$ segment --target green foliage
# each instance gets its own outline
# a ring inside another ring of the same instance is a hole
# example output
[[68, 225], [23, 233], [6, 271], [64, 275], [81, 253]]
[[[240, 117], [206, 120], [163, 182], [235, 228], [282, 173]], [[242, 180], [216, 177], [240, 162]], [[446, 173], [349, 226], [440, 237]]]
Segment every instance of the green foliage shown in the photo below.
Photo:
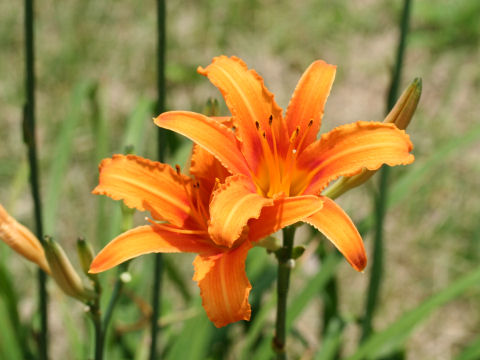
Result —
[[347, 360], [373, 359], [380, 355], [397, 348], [406, 340], [413, 330], [433, 312], [446, 303], [453, 300], [480, 282], [480, 267], [465, 275], [448, 286], [448, 287], [427, 299], [414, 309], [405, 313], [395, 322], [386, 329], [370, 336], [358, 349], [352, 357]]
[[[394, 170], [389, 190], [386, 253], [392, 284], [414, 275], [419, 299], [440, 283], [446, 288], [368, 339], [352, 358], [378, 358], [400, 349], [399, 356], [414, 357], [422, 345], [406, 346], [416, 326], [424, 323], [447, 302], [466, 293], [471, 307], [458, 303], [459, 311], [470, 311], [471, 327], [478, 326], [478, 297], [466, 292], [477, 284], [468, 277], [446, 286], [449, 276], [437, 276], [437, 269], [458, 275], [478, 263], [480, 226], [476, 220], [480, 208], [471, 200], [468, 205], [456, 199], [474, 199], [479, 177], [477, 149], [480, 137], [478, 95], [480, 74], [477, 63], [480, 29], [478, 25], [479, 1], [441, 0], [437, 2], [414, 1], [412, 32], [404, 79], [423, 76], [425, 96], [408, 131], [415, 145], [416, 162], [407, 168]], [[121, 211], [117, 203], [104, 197], [88, 195], [97, 182], [99, 161], [132, 145], [134, 153], [154, 159], [156, 128], [152, 123], [155, 67], [154, 18], [153, 4], [87, 0], [70, 4], [47, 1], [37, 8], [38, 137], [46, 231], [62, 240], [86, 234], [97, 251], [121, 231]], [[240, 55], [262, 75], [284, 109], [298, 76], [313, 59], [321, 58], [338, 65], [338, 74], [324, 117], [325, 128], [360, 119], [381, 119], [384, 89], [392, 63], [396, 26], [401, 2], [379, 1], [359, 3], [345, 1], [277, 1], [204, 0], [168, 3], [167, 101], [168, 109], [200, 110], [208, 97], [221, 95], [195, 72], [198, 65], [207, 65], [211, 57], [221, 53]], [[165, 257], [163, 314], [168, 320], [162, 328], [163, 355], [168, 358], [272, 358], [272, 319], [276, 302], [274, 257], [257, 247], [248, 254], [247, 269], [251, 285], [252, 321], [217, 330], [209, 323], [199, 303], [197, 285], [191, 281], [191, 256]], [[343, 334], [357, 329], [359, 324], [346, 318], [363, 303], [365, 293], [360, 274], [345, 273], [346, 266], [339, 256], [326, 258], [319, 273], [302, 277], [298, 268], [292, 275], [292, 291], [289, 296], [288, 326], [296, 335], [291, 337], [295, 354], [314, 354], [315, 359], [334, 359], [341, 346], [357, 342]], [[24, 102], [21, 9], [6, 2], [0, 6], [0, 56], [2, 124], [0, 134], [4, 142], [0, 150], [0, 201], [31, 227], [27, 184], [28, 172], [20, 137], [20, 109]], [[24, 300], [22, 281], [28, 276], [16, 262], [14, 253], [2, 250], [0, 273], [0, 317], [2, 321], [0, 359], [28, 358], [34, 325], [25, 315], [36, 305], [34, 298]], [[107, 344], [109, 358], [146, 358], [150, 332], [144, 327], [120, 334], [118, 326], [135, 323], [144, 316], [133, 300], [133, 294], [146, 303], [151, 296], [150, 257], [131, 263], [132, 280], [120, 298]], [[64, 335], [69, 348], [81, 359], [92, 353], [82, 311], [70, 311], [72, 303], [56, 304], [64, 300], [51, 288], [56, 331]], [[322, 323], [318, 303], [327, 296], [325, 286], [334, 276], [339, 287], [339, 316], [330, 321], [324, 333], [313, 327], [306, 331], [296, 322], [307, 311], [314, 312]], [[354, 219], [368, 212], [371, 201], [360, 190], [342, 198]], [[466, 335], [456, 344], [457, 360], [477, 359], [480, 355], [480, 340]], [[174, 136], [168, 163], [185, 165], [192, 143]], [[383, 294], [377, 310], [379, 318], [402, 300], [401, 288]], [[116, 270], [100, 275], [104, 289], [103, 301], [108, 301], [116, 278]], [[414, 261], [415, 257], [440, 261], [436, 269]], [[361, 228], [371, 229], [374, 217], [368, 214]], [[298, 265], [309, 253], [309, 245], [305, 243], [306, 253], [299, 258]], [[142, 213], [134, 219], [134, 225], [142, 222]], [[228, 111], [221, 100], [220, 115]], [[464, 332], [471, 328], [458, 322]]]
[[44, 206], [44, 220], [45, 234], [56, 235], [56, 226], [57, 213], [61, 197], [66, 172], [71, 165], [71, 159], [77, 127], [82, 117], [82, 109], [92, 88], [91, 82], [82, 82], [75, 87], [71, 97], [70, 106], [68, 110], [68, 114], [60, 129], [56, 142], [54, 153], [54, 160], [51, 164], [51, 167], [48, 176], [46, 196]]

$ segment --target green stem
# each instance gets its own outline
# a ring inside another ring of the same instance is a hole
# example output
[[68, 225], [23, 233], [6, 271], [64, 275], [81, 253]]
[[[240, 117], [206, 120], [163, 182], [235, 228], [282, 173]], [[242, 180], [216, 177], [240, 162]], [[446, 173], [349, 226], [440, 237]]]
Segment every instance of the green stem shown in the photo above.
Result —
[[[163, 112], [165, 107], [165, 61], [166, 39], [166, 7], [165, 0], [157, 0], [157, 87], [158, 94], [157, 103], [157, 115]], [[159, 330], [158, 325], [158, 319], [160, 315], [161, 301], [161, 293], [162, 273], [163, 263], [162, 254], [156, 254], [154, 262], [154, 279], [152, 301], [151, 334], [150, 359], [157, 359], [157, 346]], [[165, 130], [158, 128], [158, 160], [163, 163], [165, 156], [167, 134]]]
[[290, 278], [293, 246], [294, 242], [294, 237], [296, 228], [292, 226], [283, 229], [283, 247], [278, 250], [276, 254], [278, 261], [277, 294], [276, 328], [273, 343], [273, 348], [277, 355], [277, 360], [283, 360], [287, 358], [286, 351], [286, 328], [287, 306], [287, 298]]
[[[375, 202], [375, 233], [373, 249], [373, 258], [367, 299], [361, 339], [362, 342], [368, 338], [372, 331], [372, 318], [376, 307], [381, 285], [383, 266], [383, 232], [386, 206], [388, 197], [388, 181], [390, 168], [385, 167], [380, 170], [379, 192]], [[387, 114], [395, 104], [398, 94], [402, 70], [410, 17], [411, 0], [404, 0], [404, 5], [401, 18], [400, 27], [400, 36], [397, 50], [395, 67], [392, 73], [392, 78], [387, 99]]]
[[[25, 26], [26, 76], [26, 103], [24, 107], [23, 132], [24, 141], [27, 145], [30, 170], [30, 181], [32, 197], [33, 197], [37, 237], [43, 242], [42, 216], [39, 177], [39, 172], [37, 162], [37, 156], [35, 130], [35, 72], [34, 63], [35, 59], [34, 42], [34, 4], [33, 0], [25, 0], [25, 9], [24, 16]], [[47, 311], [48, 299], [46, 288], [46, 274], [39, 268], [38, 275], [39, 309], [41, 320], [41, 330], [39, 340], [39, 358], [44, 360], [48, 359], [48, 313]]]
[[100, 303], [99, 301], [100, 297], [100, 293], [97, 291], [98, 297], [90, 308], [92, 319], [94, 325], [95, 337], [95, 351], [94, 360], [103, 360], [104, 350], [104, 331], [105, 327], [102, 326], [102, 321], [100, 311]]
[[103, 318], [102, 325], [104, 333], [104, 338], [106, 334], [108, 329], [108, 327], [110, 322], [113, 314], [113, 312], [119, 298], [124, 283], [121, 278], [121, 274], [127, 271], [129, 262], [125, 262], [127, 263], [120, 264], [117, 271], [117, 276], [112, 293]]

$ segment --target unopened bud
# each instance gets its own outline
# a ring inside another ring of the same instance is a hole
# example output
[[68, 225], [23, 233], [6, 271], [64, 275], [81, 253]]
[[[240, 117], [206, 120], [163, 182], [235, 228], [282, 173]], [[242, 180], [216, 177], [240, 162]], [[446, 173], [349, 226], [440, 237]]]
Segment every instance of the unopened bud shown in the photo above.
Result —
[[5, 209], [0, 204], [0, 239], [3, 241], [16, 252], [37, 265], [48, 274], [50, 273], [50, 269], [46, 259], [44, 251], [40, 242], [36, 236], [27, 228], [19, 223], [7, 213]]
[[[420, 99], [422, 90], [422, 82], [421, 78], [416, 78], [402, 94], [392, 109], [384, 120], [384, 123], [394, 123], [400, 130], [405, 130], [409, 124], [414, 114]], [[378, 170], [371, 171], [371, 170], [364, 169], [361, 173], [350, 177], [342, 177], [325, 191], [323, 195], [333, 199], [338, 197], [347, 191], [364, 183], [370, 179]]]
[[86, 275], [89, 275], [88, 272], [90, 265], [93, 260], [94, 256], [94, 254], [93, 250], [91, 246], [86, 240], [82, 238], [78, 238], [77, 241], [77, 250], [79, 261], [83, 271]]
[[413, 82], [409, 86], [402, 94], [394, 106], [384, 120], [385, 123], [394, 123], [400, 130], [405, 130], [409, 124], [414, 114], [420, 99], [422, 90], [422, 82], [421, 78], [415, 78]]
[[93, 291], [85, 287], [80, 277], [69, 260], [61, 246], [50, 237], [45, 237], [44, 244], [43, 244], [47, 260], [51, 270], [51, 275], [59, 287], [68, 295], [82, 301], [92, 300], [96, 296]]
[[77, 238], [77, 251], [80, 264], [82, 268], [83, 273], [91, 280], [95, 283], [95, 286], [98, 291], [99, 286], [100, 286], [97, 274], [89, 273], [90, 266], [92, 262], [94, 257], [94, 253], [92, 248], [90, 244], [86, 240], [82, 238]]
[[207, 101], [202, 113], [208, 116], [218, 116], [219, 114], [219, 104], [217, 99], [213, 98], [209, 98]]

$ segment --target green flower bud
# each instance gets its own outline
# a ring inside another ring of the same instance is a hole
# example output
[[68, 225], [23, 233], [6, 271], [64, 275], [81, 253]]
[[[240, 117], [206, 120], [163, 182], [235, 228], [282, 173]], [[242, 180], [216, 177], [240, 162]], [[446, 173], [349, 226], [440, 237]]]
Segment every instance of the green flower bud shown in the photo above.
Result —
[[51, 275], [57, 284], [66, 294], [75, 298], [81, 301], [86, 301], [94, 299], [96, 295], [93, 291], [85, 287], [80, 277], [69, 260], [61, 246], [50, 237], [46, 237], [43, 245], [46, 257], [51, 271]]

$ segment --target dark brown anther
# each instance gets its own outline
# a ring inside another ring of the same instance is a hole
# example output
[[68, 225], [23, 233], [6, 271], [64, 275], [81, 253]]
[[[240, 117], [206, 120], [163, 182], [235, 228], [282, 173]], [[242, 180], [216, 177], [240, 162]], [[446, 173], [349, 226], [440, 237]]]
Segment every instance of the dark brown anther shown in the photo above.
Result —
[[308, 124], [308, 127], [311, 127], [313, 124], [313, 119], [311, 119]]
[[263, 131], [262, 135], [265, 140], [266, 137], [266, 133], [264, 132]]
[[272, 125], [273, 120], [273, 116], [271, 114], [269, 117], [269, 125]]
[[298, 136], [300, 129], [297, 125], [296, 131], [295, 129], [296, 136]]
[[257, 121], [255, 121], [255, 125], [257, 130], [259, 130], [260, 126], [259, 122]]
[[180, 175], [181, 171], [181, 169], [179, 165], [177, 163], [175, 166], [177, 174]]

